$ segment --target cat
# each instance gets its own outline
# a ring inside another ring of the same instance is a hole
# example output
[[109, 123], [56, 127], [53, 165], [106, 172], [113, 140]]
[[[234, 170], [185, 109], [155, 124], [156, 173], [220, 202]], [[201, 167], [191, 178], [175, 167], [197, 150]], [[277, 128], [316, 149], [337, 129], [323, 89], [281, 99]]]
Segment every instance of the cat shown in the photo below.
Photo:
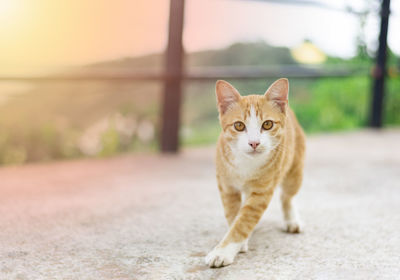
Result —
[[282, 187], [281, 199], [286, 231], [290, 233], [300, 233], [301, 224], [292, 199], [299, 190], [302, 182], [305, 150], [305, 135], [288, 103], [289, 81], [283, 78], [274, 82], [267, 90], [264, 95], [255, 95], [241, 96], [237, 90], [229, 83], [221, 80], [216, 82], [216, 92], [220, 123], [222, 130], [217, 143], [216, 162], [216, 169], [218, 186], [226, 218], [229, 226], [229, 230], [220, 242], [205, 258], [206, 264], [211, 267], [220, 267], [230, 265], [238, 253], [248, 251], [248, 239], [267, 207], [278, 184]]

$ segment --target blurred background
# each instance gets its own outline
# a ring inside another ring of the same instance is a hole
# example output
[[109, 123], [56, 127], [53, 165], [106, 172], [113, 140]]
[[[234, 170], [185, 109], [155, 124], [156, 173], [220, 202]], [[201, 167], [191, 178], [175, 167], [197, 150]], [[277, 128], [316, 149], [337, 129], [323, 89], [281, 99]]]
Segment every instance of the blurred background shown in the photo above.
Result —
[[[333, 1], [323, 0], [287, 0], [281, 1], [263, 0], [125, 0], [103, 1], [0, 0], [0, 165], [16, 165], [31, 162], [69, 159], [83, 157], [105, 157], [127, 152], [148, 153], [162, 151], [176, 151], [178, 147], [214, 144], [220, 131], [215, 101], [214, 86], [217, 79], [225, 79], [235, 85], [242, 94], [263, 93], [277, 77], [290, 77], [290, 103], [307, 134], [353, 130], [369, 126], [400, 126], [400, 1], [392, 1], [387, 40], [386, 69], [375, 66], [380, 43], [381, 23], [383, 2], [376, 0]], [[375, 89], [377, 101], [373, 97], [375, 84], [384, 77], [386, 72], [384, 99], [378, 85]], [[379, 100], [384, 100], [380, 119]], [[373, 110], [379, 118], [374, 123]]]

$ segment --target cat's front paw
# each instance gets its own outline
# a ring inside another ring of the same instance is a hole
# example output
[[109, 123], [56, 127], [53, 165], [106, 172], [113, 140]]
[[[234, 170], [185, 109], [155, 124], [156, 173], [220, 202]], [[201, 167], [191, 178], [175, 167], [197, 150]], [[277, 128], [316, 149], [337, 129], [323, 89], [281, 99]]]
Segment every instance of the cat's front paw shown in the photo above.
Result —
[[291, 233], [300, 233], [302, 229], [302, 226], [300, 222], [298, 221], [290, 221], [286, 223], [286, 232]]
[[239, 253], [244, 253], [248, 252], [248, 239], [246, 239], [245, 242], [244, 241], [239, 251]]
[[215, 248], [206, 256], [205, 260], [206, 264], [210, 267], [214, 267], [216, 268], [225, 266], [229, 265], [233, 262], [236, 255], [231, 252], [228, 251], [224, 248]]
[[216, 268], [225, 266], [229, 265], [233, 263], [234, 259], [242, 245], [242, 243], [231, 243], [224, 247], [223, 248], [218, 246], [216, 247], [206, 256], [205, 261], [208, 266]]

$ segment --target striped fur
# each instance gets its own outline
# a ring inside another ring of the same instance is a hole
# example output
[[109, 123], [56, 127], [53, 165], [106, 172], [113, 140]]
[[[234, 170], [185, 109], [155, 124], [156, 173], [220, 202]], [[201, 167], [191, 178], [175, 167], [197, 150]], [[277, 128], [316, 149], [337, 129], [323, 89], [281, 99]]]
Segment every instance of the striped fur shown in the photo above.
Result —
[[[206, 256], [206, 263], [211, 267], [219, 267], [231, 264], [239, 251], [245, 251], [247, 247], [247, 241], [264, 212], [267, 208], [277, 185], [282, 185], [281, 200], [287, 232], [296, 233], [300, 231], [300, 223], [292, 201], [293, 196], [297, 193], [301, 185], [302, 179], [305, 145], [305, 138], [302, 130], [288, 104], [287, 99], [289, 87], [287, 79], [279, 79], [268, 89], [264, 95], [251, 95], [242, 97], [235, 88], [225, 81], [218, 81], [216, 87], [217, 101], [220, 114], [220, 122], [222, 129], [217, 146], [216, 164], [218, 185], [225, 214], [229, 227], [228, 231], [220, 243]], [[236, 121], [242, 121], [246, 126], [245, 131], [238, 131], [233, 127]], [[267, 120], [272, 120], [274, 125], [270, 130], [262, 130], [262, 123]], [[252, 141], [258, 141], [259, 145], [255, 148], [248, 143]]]

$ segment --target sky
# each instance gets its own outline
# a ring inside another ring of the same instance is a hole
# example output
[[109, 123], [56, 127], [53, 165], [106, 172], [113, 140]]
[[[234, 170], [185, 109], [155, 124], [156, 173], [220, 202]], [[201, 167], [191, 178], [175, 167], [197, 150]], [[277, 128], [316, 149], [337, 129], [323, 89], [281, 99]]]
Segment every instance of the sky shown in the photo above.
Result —
[[[100, 61], [164, 51], [166, 45], [168, 25], [169, 1], [164, 0], [0, 0], [0, 73], [19, 73], [56, 67], [79, 65]], [[184, 38], [184, 46], [187, 51], [222, 48], [239, 41], [263, 41], [276, 46], [297, 47], [307, 38], [323, 51], [330, 55], [349, 57], [355, 54], [355, 42], [358, 30], [358, 18], [351, 14], [309, 6], [297, 6], [246, 0], [186, 0]], [[388, 41], [389, 45], [396, 53], [400, 55], [400, 32], [394, 32], [400, 29], [400, 0], [392, 0], [391, 8], [393, 12], [390, 20]], [[368, 18], [366, 28], [366, 36], [369, 47], [373, 50], [376, 46], [379, 31], [378, 8], [375, 13]], [[338, 8], [343, 8], [350, 3], [354, 9], [362, 9], [367, 1], [362, 0], [344, 1], [317, 0]]]

